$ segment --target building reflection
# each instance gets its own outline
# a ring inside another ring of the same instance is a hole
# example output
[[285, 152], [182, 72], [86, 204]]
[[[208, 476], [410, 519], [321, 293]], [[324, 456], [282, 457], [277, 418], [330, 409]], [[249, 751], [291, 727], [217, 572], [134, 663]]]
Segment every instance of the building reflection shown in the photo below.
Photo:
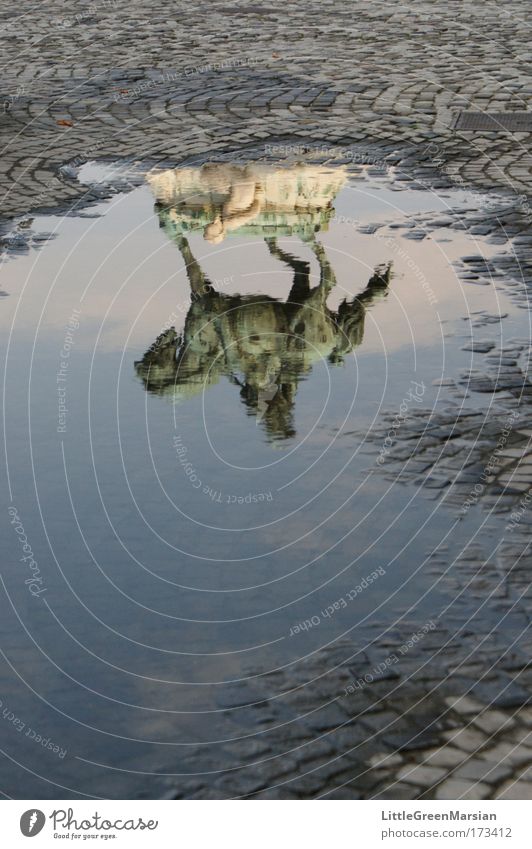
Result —
[[[334, 271], [316, 234], [326, 228], [333, 212], [332, 201], [346, 179], [342, 170], [300, 166], [288, 169], [249, 165], [243, 166], [217, 164], [197, 168], [166, 171], [148, 178], [156, 199], [156, 210], [162, 227], [178, 248], [185, 264], [192, 299], [181, 334], [172, 327], [162, 333], [134, 366], [147, 391], [181, 400], [206, 390], [225, 376], [236, 386], [247, 411], [261, 422], [270, 440], [294, 437], [294, 404], [299, 381], [310, 372], [314, 363], [321, 360], [338, 365], [363, 340], [365, 311], [376, 300], [386, 296], [391, 275], [390, 265], [377, 268], [362, 293], [341, 303], [335, 312], [327, 308], [327, 299], [336, 282]], [[200, 230], [209, 242], [219, 243], [230, 234], [262, 236], [272, 256], [292, 271], [292, 286], [285, 302], [266, 295], [233, 295], [217, 291], [190, 250], [188, 233]], [[280, 236], [298, 236], [316, 257], [320, 272], [318, 285], [311, 287], [309, 263], [282, 249], [277, 242]]]

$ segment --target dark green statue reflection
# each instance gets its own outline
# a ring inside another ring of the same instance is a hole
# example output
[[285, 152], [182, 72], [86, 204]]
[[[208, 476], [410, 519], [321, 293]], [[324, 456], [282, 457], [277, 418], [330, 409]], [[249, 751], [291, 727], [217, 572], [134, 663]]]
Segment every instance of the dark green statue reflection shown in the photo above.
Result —
[[[251, 183], [246, 194], [241, 185], [236, 193], [248, 210], [237, 212], [241, 226], [261, 233], [272, 256], [292, 269], [293, 282], [285, 302], [265, 295], [233, 295], [217, 291], [193, 255], [186, 234], [195, 220], [207, 239], [214, 231], [217, 242], [228, 233], [227, 216], [235, 220], [235, 201], [230, 199], [231, 183], [221, 197], [205, 199], [197, 188], [194, 194], [187, 176], [187, 199], [166, 196], [157, 206], [160, 221], [179, 249], [185, 265], [191, 293], [191, 302], [181, 334], [171, 328], [161, 334], [135, 367], [148, 392], [170, 396], [177, 401], [207, 390], [224, 376], [234, 384], [247, 411], [261, 423], [270, 439], [277, 441], [295, 436], [293, 414], [298, 384], [319, 360], [338, 365], [363, 339], [365, 313], [372, 303], [386, 296], [391, 276], [390, 265], [377, 268], [362, 293], [341, 303], [335, 312], [327, 308], [327, 299], [336, 282], [334, 271], [316, 234], [330, 217], [333, 197], [343, 180], [334, 182], [327, 171], [329, 183], [324, 189], [325, 175], [316, 178], [316, 169], [312, 169], [311, 189], [305, 194], [304, 175], [299, 168], [293, 175], [292, 197], [285, 191], [279, 226], [282, 235], [299, 235], [316, 257], [320, 271], [319, 283], [311, 287], [309, 263], [282, 249], [276, 240], [275, 203], [270, 202], [272, 177], [259, 189], [260, 205], [257, 201], [257, 185], [263, 172], [253, 173], [247, 165], [238, 176]], [[288, 169], [282, 169], [283, 184], [291, 183]], [[236, 166], [231, 166], [233, 182]], [[232, 230], [240, 234], [240, 226]]]

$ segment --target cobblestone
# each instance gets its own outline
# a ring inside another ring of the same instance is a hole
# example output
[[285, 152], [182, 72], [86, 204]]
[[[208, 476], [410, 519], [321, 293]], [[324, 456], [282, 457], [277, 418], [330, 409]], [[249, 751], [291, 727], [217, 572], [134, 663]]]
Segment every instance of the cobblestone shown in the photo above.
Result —
[[180, 161], [187, 157], [192, 142], [195, 153], [209, 153], [215, 140], [231, 150], [237, 137], [241, 144], [283, 137], [377, 144], [401, 162], [408, 159], [437, 176], [450, 174], [485, 188], [501, 187], [516, 193], [529, 193], [531, 176], [530, 134], [454, 131], [452, 122], [458, 110], [526, 111], [531, 92], [526, 55], [529, 42], [526, 2], [518, 0], [510, 8], [494, 4], [481, 6], [469, 0], [457, 6], [441, 2], [403, 6], [381, 0], [352, 9], [337, 2], [297, 1], [288, 8], [278, 3], [259, 15], [248, 11], [238, 2], [229, 2], [213, 16], [211, 6], [177, 4], [169, 18], [167, 5], [156, 1], [149, 8], [123, 0], [90, 3], [82, 11], [75, 1], [46, 0], [36, 6], [25, 0], [0, 14], [4, 34], [3, 111], [0, 117], [1, 164], [0, 177], [4, 216], [26, 213], [35, 201], [37, 179], [38, 206], [68, 203], [79, 188], [50, 182], [60, 166], [77, 157], [104, 157], [147, 157]]

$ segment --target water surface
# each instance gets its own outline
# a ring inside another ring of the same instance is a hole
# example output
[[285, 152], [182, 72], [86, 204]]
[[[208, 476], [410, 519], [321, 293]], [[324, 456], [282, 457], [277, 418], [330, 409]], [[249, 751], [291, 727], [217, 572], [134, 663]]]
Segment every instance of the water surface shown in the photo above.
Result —
[[[45, 245], [4, 264], [0, 318], [5, 357], [5, 424], [9, 503], [17, 512], [19, 525], [7, 514], [3, 568], [7, 612], [1, 623], [3, 704], [26, 725], [67, 751], [61, 756], [6, 721], [1, 726], [6, 794], [21, 798], [160, 795], [168, 783], [159, 773], [194, 772], [187, 753], [198, 742], [211, 749], [213, 770], [238, 767], [217, 743], [233, 732], [222, 709], [238, 700], [238, 681], [279, 669], [296, 674], [299, 660], [347, 635], [363, 644], [372, 621], [393, 622], [406, 613], [421, 624], [438, 615], [445, 598], [425, 569], [425, 555], [442, 540], [456, 549], [472, 530], [467, 517], [449, 538], [453, 519], [416, 485], [394, 486], [366, 444], [383, 411], [397, 411], [407, 423], [409, 408], [436, 403], [442, 378], [470, 365], [468, 316], [482, 311], [501, 316], [518, 336], [526, 320], [500, 290], [463, 283], [452, 264], [467, 254], [493, 255], [493, 246], [456, 228], [456, 213], [486, 201], [480, 195], [392, 189], [386, 180], [323, 166], [213, 165], [153, 171], [144, 185], [101, 204], [90, 217], [36, 217], [32, 228], [55, 234]], [[319, 614], [373, 573], [371, 586], [328, 618]], [[260, 735], [252, 710], [241, 709], [243, 735]], [[40, 572], [22, 561], [20, 526]], [[320, 626], [294, 631], [294, 627], [318, 615]], [[496, 342], [499, 325], [485, 330]]]

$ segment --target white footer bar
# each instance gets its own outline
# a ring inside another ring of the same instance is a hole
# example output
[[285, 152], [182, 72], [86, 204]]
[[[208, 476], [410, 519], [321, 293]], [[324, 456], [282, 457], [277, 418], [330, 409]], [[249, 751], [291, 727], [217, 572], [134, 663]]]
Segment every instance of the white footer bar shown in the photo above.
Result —
[[[172, 801], [16, 801], [11, 800], [0, 803], [2, 846], [44, 847], [76, 844], [80, 845], [128, 847], [186, 847], [192, 849], [297, 849], [322, 849], [356, 847], [371, 849], [375, 847], [456, 847], [495, 846], [522, 849], [532, 848], [532, 827], [530, 823], [530, 803], [525, 801], [468, 802], [460, 801], [404, 801]], [[35, 844], [27, 843], [34, 836]]]

